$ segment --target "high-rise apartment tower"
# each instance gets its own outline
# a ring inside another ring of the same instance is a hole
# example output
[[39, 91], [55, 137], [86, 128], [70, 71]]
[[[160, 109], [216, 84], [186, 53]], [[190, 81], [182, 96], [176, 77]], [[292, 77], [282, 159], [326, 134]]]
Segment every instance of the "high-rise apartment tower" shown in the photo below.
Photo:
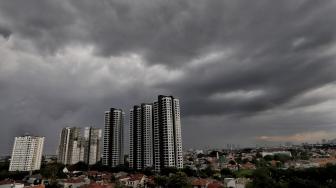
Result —
[[140, 106], [135, 106], [130, 111], [130, 167], [136, 169], [143, 169], [149, 167], [154, 167], [155, 171], [159, 171], [163, 168], [170, 167], [183, 168], [182, 142], [181, 131], [180, 109], [179, 100], [171, 96], [167, 96], [159, 95], [157, 101], [152, 104], [143, 104]]
[[134, 106], [130, 111], [130, 146], [129, 165], [131, 168], [138, 169], [150, 168], [153, 167], [153, 108], [152, 104], [142, 104], [139, 106]]
[[124, 142], [123, 138], [124, 116], [124, 112], [120, 109], [111, 108], [110, 110], [105, 112], [105, 119], [104, 136], [103, 155], [102, 164], [107, 166], [114, 167], [115, 167], [121, 164], [124, 164]]

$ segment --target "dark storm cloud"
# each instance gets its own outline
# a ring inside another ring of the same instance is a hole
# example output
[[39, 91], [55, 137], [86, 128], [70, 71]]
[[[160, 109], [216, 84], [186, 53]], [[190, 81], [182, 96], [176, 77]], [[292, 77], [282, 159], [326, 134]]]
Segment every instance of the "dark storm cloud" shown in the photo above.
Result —
[[185, 120], [184, 131], [186, 146], [196, 146], [194, 138], [201, 132], [207, 132], [208, 136], [213, 136], [205, 145], [216, 142], [217, 145], [226, 140], [235, 141], [234, 135], [245, 135], [247, 139], [244, 144], [250, 143], [258, 136], [273, 136], [277, 132], [283, 136], [272, 140], [283, 138], [298, 138], [291, 135], [304, 131], [330, 131], [336, 110], [329, 106], [335, 103], [335, 96], [320, 93], [334, 93], [336, 76], [335, 9], [336, 4], [332, 1], [301, 0], [297, 1], [229, 1], [215, 0], [205, 1], [193, 0], [159, 1], [150, 0], [98, 1], [50, 1], [23, 1], [13, 0], [0, 2], [0, 75], [1, 127], [11, 127], [11, 133], [3, 137], [7, 140], [0, 148], [5, 148], [12, 136], [29, 130], [49, 136], [49, 153], [56, 146], [57, 136], [49, 132], [58, 133], [61, 127], [71, 124], [82, 126], [92, 124], [102, 127], [102, 112], [111, 106], [127, 109], [135, 104], [153, 101], [156, 94], [171, 94], [180, 97]]
[[9, 29], [5, 28], [0, 25], [0, 35], [2, 35], [2, 37], [7, 38], [10, 36], [11, 32]]
[[48, 49], [52, 51], [62, 47], [66, 43], [72, 42], [85, 43], [94, 43], [99, 54], [106, 56], [127, 53], [140, 53], [148, 59], [148, 63], [159, 63], [179, 65], [194, 58], [199, 57], [212, 50], [229, 46], [238, 48], [244, 52], [243, 56], [256, 55], [263, 52], [281, 54], [292, 50], [291, 43], [300, 36], [306, 38], [307, 42], [301, 46], [301, 50], [307, 48], [311, 45], [315, 47], [327, 44], [332, 41], [334, 31], [333, 7], [327, 2], [305, 1], [282, 1], [278, 2], [260, 1], [253, 3], [247, 3], [243, 1], [213, 1], [209, 2], [199, 1], [154, 1], [143, 0], [135, 2], [131, 1], [104, 1], [96, 2], [90, 1], [60, 1], [64, 3], [49, 1], [37, 1], [36, 3], [16, 1], [8, 1], [1, 6], [3, 16], [12, 22], [11, 26], [15, 32], [31, 40], [43, 50]]

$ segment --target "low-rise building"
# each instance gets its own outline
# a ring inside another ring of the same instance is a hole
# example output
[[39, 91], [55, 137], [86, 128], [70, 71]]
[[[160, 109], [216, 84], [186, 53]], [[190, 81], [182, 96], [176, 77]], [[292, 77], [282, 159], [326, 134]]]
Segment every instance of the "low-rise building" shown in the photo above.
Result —
[[208, 179], [197, 178], [195, 179], [193, 179], [191, 183], [192, 187], [195, 188], [207, 188], [207, 187], [210, 182], [211, 181], [206, 180]]
[[79, 178], [73, 178], [71, 179], [67, 179], [63, 181], [59, 182], [61, 183], [59, 184], [65, 188], [78, 188], [82, 186], [90, 183], [90, 180], [89, 179]]
[[18, 183], [13, 180], [7, 179], [0, 181], [0, 188], [23, 188], [24, 186], [24, 184], [22, 183]]
[[124, 186], [129, 187], [136, 188], [140, 187], [144, 187], [146, 179], [146, 176], [142, 174], [133, 174], [135, 175], [130, 175], [124, 178], [119, 179], [119, 180]]

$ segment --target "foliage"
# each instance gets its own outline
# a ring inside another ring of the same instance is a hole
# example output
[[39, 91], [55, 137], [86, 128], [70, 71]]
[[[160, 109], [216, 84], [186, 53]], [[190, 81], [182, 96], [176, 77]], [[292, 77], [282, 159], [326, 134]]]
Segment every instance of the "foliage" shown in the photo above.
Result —
[[274, 156], [274, 160], [280, 161], [280, 162], [284, 163], [292, 159], [290, 156], [283, 154], [277, 154], [275, 155]]
[[49, 164], [41, 166], [41, 168], [40, 172], [43, 177], [49, 179], [55, 180], [59, 178], [64, 178], [68, 177], [63, 173], [63, 168], [64, 170], [65, 165], [58, 163], [52, 163], [54, 164]]
[[158, 186], [165, 187], [167, 185], [168, 181], [168, 177], [166, 176], [156, 176], [155, 178], [155, 182]]
[[274, 160], [274, 156], [272, 155], [267, 155], [264, 157], [262, 158], [267, 161], [271, 161]]
[[71, 171], [87, 171], [88, 169], [88, 165], [84, 162], [81, 161], [68, 167], [68, 170]]
[[253, 182], [247, 186], [249, 188], [266, 188], [270, 187], [279, 188], [335, 188], [336, 183], [336, 175], [335, 177], [336, 169], [336, 165], [328, 165], [325, 167], [316, 168], [300, 169], [289, 169], [285, 170], [273, 168], [262, 168], [258, 169], [253, 172]]
[[214, 174], [214, 172], [210, 166], [208, 166], [204, 169], [200, 171], [207, 177], [212, 177]]
[[220, 172], [222, 176], [226, 178], [230, 178], [235, 177], [235, 175], [231, 170], [227, 168], [223, 168], [223, 170], [222, 168]]
[[256, 160], [256, 167], [259, 168], [269, 167], [270, 166], [268, 162], [264, 159], [262, 158], [258, 158], [260, 159]]
[[214, 151], [216, 150], [212, 151], [207, 155], [210, 157], [217, 157], [217, 152], [220, 156], [221, 155], [223, 154], [219, 151]]
[[7, 162], [1, 162], [0, 165], [0, 180], [2, 180], [8, 178], [15, 180], [21, 180], [26, 176], [28, 175], [28, 172], [10, 172], [8, 171], [9, 167], [9, 161], [5, 161]]
[[178, 169], [174, 167], [168, 167], [161, 169], [160, 175], [161, 174], [162, 175], [169, 176], [171, 174], [176, 174], [178, 171]]
[[247, 178], [251, 178], [253, 174], [254, 170], [244, 169], [240, 170], [239, 170], [234, 173], [234, 177], [238, 177], [239, 178], [243, 177]]
[[103, 165], [101, 161], [99, 161], [95, 164], [90, 166], [89, 167], [90, 170], [99, 171], [109, 171], [110, 168], [107, 166]]
[[192, 167], [187, 166], [183, 168], [182, 171], [183, 172], [188, 176], [191, 177], [197, 177], [197, 171], [192, 169], [190, 168]]
[[168, 178], [168, 182], [167, 187], [170, 188], [186, 188], [190, 187], [191, 188], [191, 185], [185, 173], [181, 172], [177, 172], [177, 173], [173, 175]]
[[205, 154], [201, 153], [200, 152], [197, 156], [197, 158], [202, 158], [206, 156]]
[[142, 170], [142, 173], [147, 176], [151, 176], [154, 175], [154, 169], [150, 168], [144, 168], [146, 169]]

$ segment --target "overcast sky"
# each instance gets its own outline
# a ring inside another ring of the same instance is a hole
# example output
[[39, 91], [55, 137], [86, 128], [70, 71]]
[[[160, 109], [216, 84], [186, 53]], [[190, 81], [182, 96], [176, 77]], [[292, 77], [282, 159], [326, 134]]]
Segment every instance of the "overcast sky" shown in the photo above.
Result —
[[[83, 0], [79, 1], [61, 0], [31, 0], [27, 1], [11, 0], [0, 1], [0, 154], [10, 153], [14, 137], [26, 132], [46, 136], [45, 152], [53, 154], [56, 150], [61, 129], [66, 126], [94, 126], [103, 128], [104, 111], [111, 107], [124, 109], [127, 114], [132, 106], [144, 102], [153, 102], [159, 94], [172, 95], [180, 99], [182, 114], [183, 149], [191, 148], [220, 147], [232, 144], [243, 146], [253, 146], [264, 143], [275, 144], [287, 142], [316, 142], [324, 138], [329, 139], [336, 138], [336, 1], [296, 0], [264, 0], [246, 1], [234, 0], [117, 0]], [[125, 130], [129, 128], [127, 118]]]

